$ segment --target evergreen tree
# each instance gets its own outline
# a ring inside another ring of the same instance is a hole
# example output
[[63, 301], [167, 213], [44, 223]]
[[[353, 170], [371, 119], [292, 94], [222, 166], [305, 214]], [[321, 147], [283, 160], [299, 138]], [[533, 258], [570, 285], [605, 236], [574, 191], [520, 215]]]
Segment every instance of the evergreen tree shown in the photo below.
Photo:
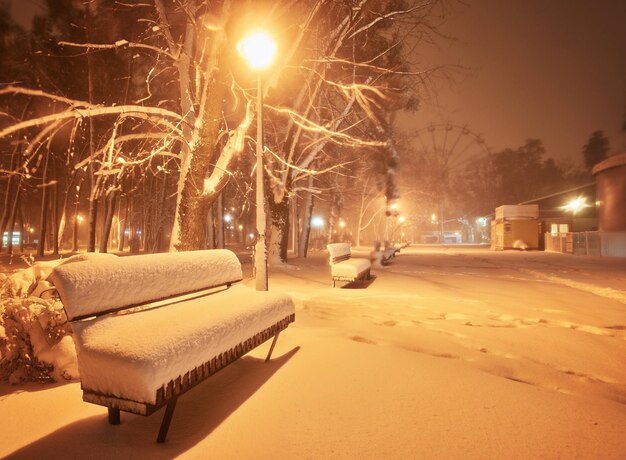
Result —
[[609, 149], [609, 141], [602, 131], [599, 130], [592, 133], [587, 143], [583, 148], [583, 154], [585, 166], [587, 169], [591, 169], [596, 164], [607, 158]]

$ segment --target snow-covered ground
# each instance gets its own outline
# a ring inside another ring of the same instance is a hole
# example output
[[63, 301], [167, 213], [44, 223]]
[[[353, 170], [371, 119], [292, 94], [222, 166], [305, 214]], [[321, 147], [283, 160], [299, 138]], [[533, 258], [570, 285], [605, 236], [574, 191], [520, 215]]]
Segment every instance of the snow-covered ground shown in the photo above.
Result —
[[539, 252], [492, 252], [483, 249], [452, 247], [448, 248], [407, 248], [387, 267], [374, 270], [375, 280], [347, 288], [333, 290], [326, 255], [318, 254], [271, 271], [270, 289], [290, 293], [296, 302], [296, 322], [281, 334], [271, 363], [262, 362], [269, 342], [180, 398], [166, 444], [155, 444], [161, 413], [146, 418], [123, 413], [121, 426], [109, 426], [104, 408], [82, 402], [79, 382], [46, 386], [31, 384], [16, 387], [0, 384], [0, 455], [18, 458], [168, 458], [179, 456], [186, 458], [545, 458], [626, 459], [626, 258], [591, 258]]

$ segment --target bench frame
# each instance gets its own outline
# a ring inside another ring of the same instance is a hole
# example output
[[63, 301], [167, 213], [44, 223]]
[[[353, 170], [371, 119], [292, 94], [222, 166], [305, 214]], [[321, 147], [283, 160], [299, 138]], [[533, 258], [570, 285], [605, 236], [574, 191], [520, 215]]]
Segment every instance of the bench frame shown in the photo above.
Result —
[[[121, 421], [121, 411], [147, 416], [151, 415], [166, 405], [166, 407], [157, 438], [158, 443], [165, 442], [176, 405], [179, 396], [196, 386], [258, 346], [273, 338], [268, 354], [264, 362], [269, 362], [280, 332], [288, 327], [290, 323], [295, 321], [295, 314], [292, 314], [235, 346], [213, 357], [204, 363], [165, 384], [156, 391], [156, 404], [151, 404], [125, 399], [109, 394], [103, 394], [84, 388], [81, 380], [81, 388], [83, 392], [83, 401], [107, 407], [108, 411], [108, 422], [112, 425], [119, 425]], [[195, 293], [201, 293], [198, 297], [220, 294], [215, 289], [221, 287], [229, 288], [234, 282], [229, 282], [224, 284], [150, 301], [150, 304], [170, 300], [176, 302], [177, 298]], [[133, 304], [88, 315], [73, 318], [70, 323], [88, 318], [104, 316], [109, 314], [143, 306], [144, 304]]]
[[[370, 266], [366, 269], [358, 273], [356, 277], [336, 276], [332, 276], [332, 283], [334, 289], [337, 281], [346, 282], [353, 282], [357, 280], [369, 280], [370, 278], [371, 262]], [[343, 255], [338, 256], [331, 259], [331, 266], [342, 262], [351, 259], [351, 252]]]

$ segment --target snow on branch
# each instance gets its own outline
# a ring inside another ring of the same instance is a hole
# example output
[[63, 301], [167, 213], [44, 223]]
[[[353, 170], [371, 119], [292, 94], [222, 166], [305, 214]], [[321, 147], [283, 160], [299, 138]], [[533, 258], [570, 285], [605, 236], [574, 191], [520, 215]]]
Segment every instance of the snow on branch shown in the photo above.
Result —
[[330, 139], [334, 141], [338, 138], [346, 141], [348, 146], [349, 145], [356, 147], [363, 146], [378, 147], [385, 146], [387, 142], [373, 141], [358, 138], [342, 132], [334, 131], [318, 124], [298, 114], [293, 110], [286, 108], [275, 107], [267, 104], [267, 107], [278, 113], [287, 114], [294, 123], [306, 131], [324, 134], [328, 135]]
[[409, 14], [414, 11], [420, 9], [425, 8], [426, 4], [420, 5], [405, 10], [401, 10], [393, 11], [389, 13], [379, 16], [364, 26], [358, 29], [347, 37], [348, 40], [359, 34], [369, 29], [379, 22], [383, 20], [391, 18], [395, 16]]
[[446, 70], [449, 68], [460, 67], [460, 66], [448, 64], [444, 65], [439, 65], [422, 70], [414, 71], [396, 70], [392, 68], [377, 66], [370, 63], [376, 59], [375, 58], [365, 62], [354, 62], [346, 59], [338, 58], [322, 58], [318, 59], [308, 59], [307, 62], [334, 64], [347, 64], [356, 67], [367, 69], [384, 74], [389, 74], [407, 76], [412, 76], [423, 77], [441, 70]]
[[254, 110], [252, 101], [248, 101], [246, 108], [246, 113], [245, 117], [237, 127], [229, 133], [229, 137], [215, 165], [214, 172], [204, 181], [203, 196], [209, 196], [220, 190], [225, 184], [229, 177], [233, 174], [231, 171], [231, 164], [237, 155], [243, 151], [245, 144], [246, 133], [251, 124], [254, 117]]
[[167, 56], [174, 60], [178, 60], [178, 56], [166, 50], [150, 45], [139, 43], [129, 42], [123, 39], [117, 41], [113, 44], [80, 43], [78, 43], [63, 41], [58, 42], [59, 45], [64, 46], [68, 46], [80, 48], [86, 48], [87, 50], [106, 49], [133, 48], [140, 49], [145, 49], [159, 53]]
[[13, 86], [11, 85], [0, 89], [0, 95], [12, 94], [17, 95], [17, 94], [45, 98], [59, 102], [61, 102], [76, 108], [83, 107], [94, 107], [96, 106], [85, 101], [71, 99], [61, 96], [39, 90], [37, 90]]
[[356, 160], [346, 162], [333, 165], [327, 168], [320, 170], [315, 170], [303, 168], [293, 164], [289, 163], [281, 158], [280, 156], [266, 146], [265, 150], [271, 153], [271, 155], [275, 158], [281, 163], [289, 168], [305, 175], [319, 175], [347, 165], [356, 161]]
[[70, 110], [49, 115], [35, 118], [12, 125], [0, 130], [0, 138], [6, 137], [14, 133], [28, 128], [35, 127], [58, 121], [74, 118], [81, 119], [92, 117], [111, 115], [128, 115], [137, 118], [149, 119], [149, 115], [157, 115], [165, 118], [169, 118], [181, 123], [184, 121], [180, 114], [162, 108], [133, 105], [124, 105], [111, 107], [95, 106], [82, 109], [75, 108]]

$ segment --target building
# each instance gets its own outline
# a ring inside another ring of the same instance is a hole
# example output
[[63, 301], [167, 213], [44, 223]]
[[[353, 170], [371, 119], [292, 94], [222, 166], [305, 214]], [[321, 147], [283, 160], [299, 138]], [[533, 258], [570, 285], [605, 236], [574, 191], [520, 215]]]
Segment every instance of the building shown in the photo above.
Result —
[[504, 205], [495, 209], [495, 217], [491, 222], [491, 248], [497, 250], [511, 249], [515, 248], [520, 249], [539, 249], [539, 228], [538, 223], [539, 207], [535, 204], [527, 204], [525, 205]]
[[626, 256], [626, 153], [614, 155], [599, 163], [594, 167], [592, 172], [596, 179], [597, 187], [597, 201], [599, 228], [602, 237], [601, 254], [608, 256]]

